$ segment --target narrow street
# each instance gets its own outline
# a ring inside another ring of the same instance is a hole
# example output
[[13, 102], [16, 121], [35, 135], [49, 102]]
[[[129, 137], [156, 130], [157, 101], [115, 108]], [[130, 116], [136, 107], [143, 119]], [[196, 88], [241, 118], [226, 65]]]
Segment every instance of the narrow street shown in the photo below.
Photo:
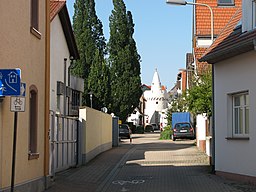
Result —
[[207, 156], [196, 148], [194, 140], [163, 141], [159, 140], [159, 133], [150, 133], [146, 134], [134, 134], [132, 144], [130, 144], [129, 140], [125, 139], [120, 142], [120, 147], [110, 150], [100, 155], [87, 165], [81, 168], [72, 169], [57, 175], [55, 185], [46, 192], [69, 192], [67, 191], [78, 192], [92, 191], [101, 192], [124, 192], [128, 191], [139, 192], [154, 192], [158, 191], [165, 192], [169, 191], [174, 192], [251, 192], [256, 191], [255, 187], [248, 185], [226, 180], [210, 173], [210, 169]]

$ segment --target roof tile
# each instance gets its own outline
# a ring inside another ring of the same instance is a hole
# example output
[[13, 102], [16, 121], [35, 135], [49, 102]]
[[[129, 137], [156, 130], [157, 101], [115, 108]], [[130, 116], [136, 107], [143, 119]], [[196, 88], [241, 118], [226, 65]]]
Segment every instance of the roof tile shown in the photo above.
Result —
[[59, 12], [65, 4], [66, 2], [66, 0], [50, 0], [50, 20], [51, 22], [54, 18]]

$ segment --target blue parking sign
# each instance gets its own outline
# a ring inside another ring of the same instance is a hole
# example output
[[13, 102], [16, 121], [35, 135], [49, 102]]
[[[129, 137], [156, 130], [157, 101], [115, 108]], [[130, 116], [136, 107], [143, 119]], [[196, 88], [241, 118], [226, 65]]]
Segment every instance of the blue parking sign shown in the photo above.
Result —
[[0, 96], [20, 96], [21, 92], [20, 93], [21, 85], [21, 70], [19, 69], [0, 69]]

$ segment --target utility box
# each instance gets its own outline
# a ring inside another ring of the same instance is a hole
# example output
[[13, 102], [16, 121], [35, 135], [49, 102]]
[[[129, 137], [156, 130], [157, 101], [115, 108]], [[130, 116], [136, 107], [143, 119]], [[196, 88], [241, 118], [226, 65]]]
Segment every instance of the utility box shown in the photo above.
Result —
[[114, 147], [118, 147], [119, 145], [119, 118], [117, 117], [113, 117], [112, 120], [112, 146]]

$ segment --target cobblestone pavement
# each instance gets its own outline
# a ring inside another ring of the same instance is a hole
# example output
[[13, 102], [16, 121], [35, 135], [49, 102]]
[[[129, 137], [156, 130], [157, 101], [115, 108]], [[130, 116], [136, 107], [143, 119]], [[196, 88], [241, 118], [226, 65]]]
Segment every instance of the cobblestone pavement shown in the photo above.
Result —
[[67, 192], [65, 191], [80, 192], [92, 191], [101, 192], [124, 192], [128, 191], [139, 192], [154, 192], [158, 191], [165, 192], [250, 192], [256, 192], [256, 187], [250, 185], [227, 180], [210, 173], [208, 157], [197, 149], [193, 140], [161, 141], [159, 139], [159, 134], [155, 133], [153, 134], [134, 135], [132, 144], [129, 143], [129, 140], [124, 140], [118, 148], [114, 148], [100, 155], [87, 165], [81, 168], [67, 171], [57, 175], [56, 182], [54, 186], [46, 192]]

